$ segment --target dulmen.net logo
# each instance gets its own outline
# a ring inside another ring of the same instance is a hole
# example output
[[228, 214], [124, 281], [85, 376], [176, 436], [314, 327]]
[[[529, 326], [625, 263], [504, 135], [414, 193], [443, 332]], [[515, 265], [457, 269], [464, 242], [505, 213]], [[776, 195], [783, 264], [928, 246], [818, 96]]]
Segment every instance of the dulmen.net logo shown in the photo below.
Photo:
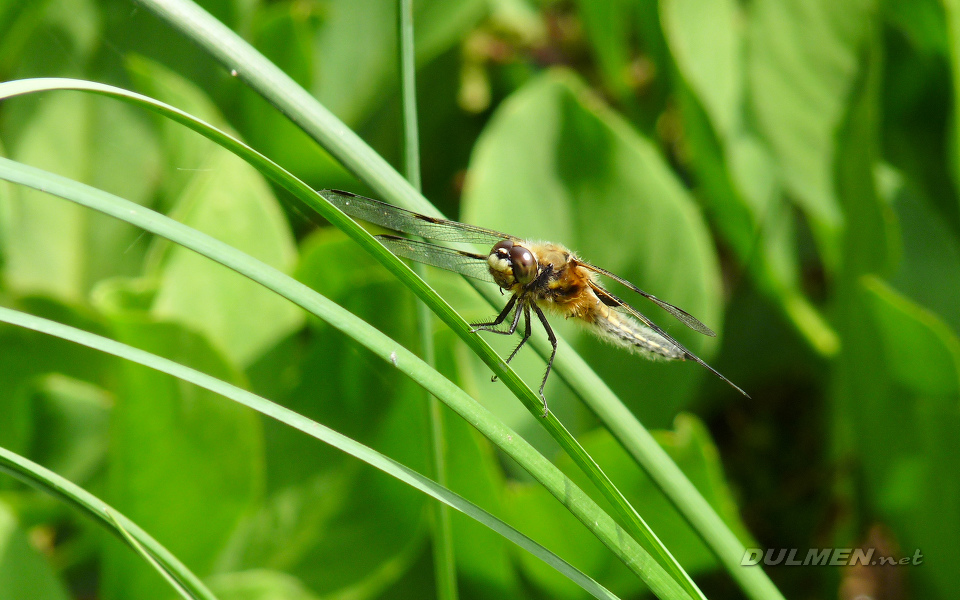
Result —
[[923, 555], [918, 548], [912, 556], [897, 557], [881, 555], [873, 548], [814, 548], [803, 551], [796, 548], [763, 549], [757, 548], [747, 548], [741, 560], [741, 566], [754, 566], [762, 564], [769, 566], [853, 566], [860, 565], [867, 566], [920, 565], [923, 561]]

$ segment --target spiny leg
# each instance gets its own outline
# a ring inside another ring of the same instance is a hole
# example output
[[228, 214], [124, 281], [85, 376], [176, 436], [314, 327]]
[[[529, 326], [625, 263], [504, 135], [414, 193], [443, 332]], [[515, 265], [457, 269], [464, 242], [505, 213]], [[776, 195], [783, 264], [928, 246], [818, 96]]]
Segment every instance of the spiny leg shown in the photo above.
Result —
[[[505, 363], [508, 365], [518, 352], [528, 340], [531, 335], [531, 321], [529, 303], [524, 302], [522, 307], [525, 320], [525, 328], [523, 337], [519, 343], [511, 353]], [[521, 308], [518, 306], [513, 325], [515, 330], [519, 317]], [[498, 375], [494, 375], [491, 378], [492, 383], [498, 381]]]
[[535, 304], [533, 304], [533, 309], [536, 313], [546, 332], [552, 347], [552, 352], [546, 366], [546, 370], [539, 390], [539, 394], [544, 404], [544, 411], [542, 416], [545, 418], [548, 412], [547, 402], [544, 395], [544, 388], [551, 370], [558, 346], [557, 339], [548, 321], [540, 308]]
[[493, 321], [485, 323], [477, 323], [471, 324], [471, 333], [475, 333], [478, 331], [488, 331], [504, 335], [512, 335], [515, 331], [519, 321], [520, 313], [519, 306], [513, 321], [511, 327], [508, 331], [504, 331], [496, 329], [505, 319], [514, 307], [518, 299], [517, 295], [513, 295], [504, 308]]
[[[524, 303], [523, 307], [523, 311], [525, 319], [525, 330], [522, 339], [506, 360], [506, 364], [509, 364], [519, 351], [529, 339], [531, 335], [531, 324], [530, 307], [529, 303]], [[518, 317], [519, 315], [519, 309], [518, 307]]]

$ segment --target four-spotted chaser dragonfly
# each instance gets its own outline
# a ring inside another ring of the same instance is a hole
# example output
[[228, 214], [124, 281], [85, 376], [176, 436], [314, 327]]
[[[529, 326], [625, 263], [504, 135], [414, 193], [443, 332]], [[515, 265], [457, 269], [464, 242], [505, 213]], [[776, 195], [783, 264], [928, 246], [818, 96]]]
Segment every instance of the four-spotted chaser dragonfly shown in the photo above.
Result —
[[[375, 200], [338, 190], [321, 190], [320, 194], [346, 214], [391, 230], [435, 241], [492, 245], [490, 253], [483, 255], [392, 235], [376, 235], [377, 239], [395, 255], [498, 285], [511, 296], [505, 307], [492, 321], [472, 324], [473, 331], [486, 331], [506, 335], [515, 334], [522, 314], [524, 318], [524, 336], [505, 362], [510, 362], [531, 336], [531, 311], [536, 314], [547, 334], [552, 350], [539, 390], [547, 416], [547, 403], [543, 393], [557, 350], [557, 339], [543, 311], [548, 311], [566, 318], [577, 318], [601, 338], [651, 359], [695, 361], [748, 398], [745, 392], [679, 343], [639, 311], [598, 284], [597, 275], [609, 277], [651, 301], [697, 332], [710, 336], [717, 335], [692, 315], [648, 293], [613, 273], [585, 262], [560, 244], [528, 241], [489, 229], [423, 215]], [[499, 328], [512, 312], [511, 324], [505, 329]]]

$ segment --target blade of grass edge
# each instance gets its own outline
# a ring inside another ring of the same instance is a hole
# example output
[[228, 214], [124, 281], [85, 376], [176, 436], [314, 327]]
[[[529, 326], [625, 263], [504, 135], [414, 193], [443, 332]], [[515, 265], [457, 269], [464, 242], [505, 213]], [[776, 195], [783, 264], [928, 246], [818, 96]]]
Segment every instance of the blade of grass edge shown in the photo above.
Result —
[[[384, 201], [432, 216], [443, 216], [377, 153], [306, 91], [232, 31], [195, 4], [185, 0], [131, 0], [148, 9], [210, 54], [228, 70], [237, 70], [237, 76], [311, 136], [355, 175], [376, 191]], [[720, 517], [644, 427], [571, 347], [561, 340], [565, 357], [555, 365], [556, 372], [600, 419], [708, 546], [741, 589], [753, 600], [784, 599], [762, 568], [745, 569], [739, 564], [745, 548]], [[550, 356], [545, 344], [539, 341], [533, 345], [541, 356]], [[470, 282], [495, 306], [495, 295]]]
[[[0, 447], [0, 470], [34, 488], [47, 493], [73, 506], [97, 521], [119, 538], [129, 544], [136, 552], [137, 545], [158, 563], [157, 568], [185, 588], [192, 598], [201, 598], [205, 600], [216, 600], [216, 598], [197, 577], [163, 546], [132, 521], [87, 491], [36, 463], [5, 448]], [[17, 311], [0, 307], [0, 314]], [[1, 315], [0, 321], [6, 321]]]
[[[170, 375], [208, 390], [259, 412], [351, 455], [484, 524], [553, 567], [597, 598], [617, 599], [611, 592], [540, 545], [486, 511], [417, 472], [358, 442], [292, 411], [245, 390], [175, 362], [110, 339], [65, 325], [0, 306], [0, 321], [37, 331], [92, 348]], [[37, 485], [56, 495], [70, 499], [76, 496], [86, 498], [81, 507], [109, 525], [108, 507], [82, 489], [24, 458], [0, 447], [0, 468], [33, 485]], [[153, 547], [159, 545], [121, 515], [117, 515], [123, 526], [154, 554], [163, 558]], [[213, 598], [211, 593], [204, 598]]]
[[[444, 402], [522, 466], [585, 525], [629, 568], [660, 596], [666, 598], [689, 597], [687, 593], [648, 551], [548, 460], [463, 391], [412, 353], [364, 321], [292, 278], [224, 243], [155, 212], [87, 185], [0, 157], [0, 178], [52, 194], [128, 222], [210, 258], [289, 299], [362, 344], [383, 360], [389, 362]], [[410, 276], [423, 283], [406, 267], [400, 263]]]
[[126, 529], [119, 521], [116, 517], [116, 513], [107, 507], [105, 511], [110, 521], [117, 529], [125, 541], [169, 583], [181, 596], [187, 600], [193, 600], [196, 598], [192, 594], [181, 585], [179, 581], [160, 564]]
[[[290, 192], [308, 208], [307, 215], [319, 214], [346, 233], [413, 291], [490, 367], [532, 414], [540, 417], [542, 405], [539, 398], [493, 350], [481, 337], [473, 334], [465, 321], [419, 277], [364, 230], [319, 195], [278, 165], [238, 140], [173, 107], [136, 93], [93, 82], [64, 79], [38, 79], [0, 83], [0, 98], [32, 91], [67, 89], [97, 93], [140, 105], [187, 126], [240, 156]], [[631, 533], [664, 569], [693, 596], [702, 598], [702, 594], [669, 551], [582, 447], [552, 413], [540, 421], [558, 443], [608, 499]], [[486, 435], [483, 428], [471, 422], [473, 426]], [[283, 295], [282, 291], [266, 286]]]
[[[194, 3], [180, 0], [135, 0], [171, 24], [217, 58], [232, 73], [250, 85], [319, 142], [349, 170], [365, 181], [385, 198], [401, 206], [416, 205], [421, 212], [435, 215], [439, 212], [391, 166], [342, 123], [285, 74], [233, 32]], [[696, 597], [703, 598], [702, 594], [687, 573], [609, 478], [559, 421], [552, 415], [541, 423], [611, 504], [626, 527], [652, 554], [659, 563]], [[538, 398], [487, 345], [474, 342], [478, 338], [457, 327], [451, 327], [494, 371], [500, 379], [535, 416], [540, 412]], [[427, 291], [408, 280], [403, 280], [419, 297]], [[438, 312], [438, 316], [450, 325], [450, 319], [463, 321], [447, 312]], [[289, 96], [274, 91], [286, 87], [294, 93]], [[509, 374], [501, 375], [498, 368], [505, 370]], [[438, 304], [431, 304], [436, 313]]]
[[[421, 180], [417, 106], [416, 101], [416, 79], [413, 10], [413, 0], [396, 0], [398, 71], [400, 75], [401, 97], [402, 153], [406, 178], [417, 191], [421, 191]], [[432, 545], [437, 596], [440, 600], [457, 600], [459, 596], [457, 586], [456, 565], [451, 520], [449, 509], [441, 503], [433, 503]], [[440, 485], [447, 487], [445, 428], [439, 400], [428, 393], [425, 406], [429, 425], [431, 461], [435, 478]], [[417, 305], [417, 318], [423, 360], [432, 367], [436, 367], [433, 333], [433, 313], [422, 300]], [[416, 263], [413, 267], [417, 275], [426, 281], [426, 268]]]

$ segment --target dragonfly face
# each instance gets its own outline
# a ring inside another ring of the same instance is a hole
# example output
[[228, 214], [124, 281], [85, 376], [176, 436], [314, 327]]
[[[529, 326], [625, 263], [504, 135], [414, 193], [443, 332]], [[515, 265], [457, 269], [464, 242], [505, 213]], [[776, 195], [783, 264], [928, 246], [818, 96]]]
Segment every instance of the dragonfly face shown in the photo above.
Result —
[[[576, 318], [599, 336], [615, 344], [647, 357], [668, 360], [693, 360], [746, 396], [745, 392], [684, 347], [643, 314], [602, 287], [597, 280], [598, 274], [610, 278], [653, 302], [689, 327], [705, 335], [714, 336], [714, 332], [690, 314], [646, 292], [615, 274], [585, 262], [559, 244], [530, 242], [493, 230], [419, 214], [375, 200], [336, 190], [321, 190], [321, 195], [348, 215], [400, 232], [442, 242], [485, 244], [492, 249], [485, 255], [427, 242], [390, 235], [377, 235], [377, 239], [396, 255], [474, 278], [495, 283], [512, 294], [504, 309], [490, 322], [473, 324], [473, 331], [486, 331], [507, 335], [515, 334], [522, 315], [525, 323], [523, 338], [505, 362], [510, 362], [531, 335], [531, 313], [535, 313], [545, 330], [553, 348], [539, 391], [547, 415], [547, 405], [543, 390], [550, 373], [557, 348], [557, 340], [543, 310], [568, 318]], [[505, 330], [499, 328], [512, 313], [510, 324]]]
[[513, 292], [516, 286], [526, 286], [534, 281], [539, 271], [538, 262], [532, 251], [525, 246], [508, 239], [497, 242], [486, 259], [495, 282], [503, 289]]

